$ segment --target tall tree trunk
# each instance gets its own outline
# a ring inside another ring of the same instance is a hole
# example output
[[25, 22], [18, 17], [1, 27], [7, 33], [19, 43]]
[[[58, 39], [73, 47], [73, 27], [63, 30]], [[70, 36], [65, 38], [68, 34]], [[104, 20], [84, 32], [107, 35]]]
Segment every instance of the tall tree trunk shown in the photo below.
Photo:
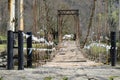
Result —
[[37, 33], [37, 0], [33, 0], [33, 15], [34, 19], [33, 28], [33, 33], [36, 37]]
[[8, 7], [10, 16], [9, 20], [10, 18], [9, 27], [8, 25], [8, 30], [15, 31], [15, 0], [8, 0]]
[[93, 6], [91, 12], [90, 18], [89, 21], [87, 34], [85, 40], [83, 44], [83, 45], [82, 49], [84, 47], [87, 41], [90, 31], [92, 24], [93, 16], [94, 18], [95, 6], [97, 4], [95, 4], [97, 0], [94, 0], [93, 2]]
[[120, 0], [119, 1], [119, 41], [120, 39]]
[[23, 0], [20, 0], [20, 23], [19, 30], [23, 31], [24, 29], [24, 22], [23, 11], [24, 7], [23, 4]]

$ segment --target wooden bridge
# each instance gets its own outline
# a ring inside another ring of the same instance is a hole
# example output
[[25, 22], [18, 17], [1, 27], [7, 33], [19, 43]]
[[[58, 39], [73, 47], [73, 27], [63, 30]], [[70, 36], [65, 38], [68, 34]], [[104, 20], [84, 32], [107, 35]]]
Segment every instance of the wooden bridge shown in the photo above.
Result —
[[42, 66], [47, 66], [62, 67], [71, 67], [75, 66], [76, 67], [91, 66], [99, 65], [99, 63], [94, 63], [96, 62], [91, 61], [84, 57], [84, 53], [79, 49], [81, 48], [78, 48], [75, 41], [62, 41], [62, 42], [59, 46], [59, 50], [57, 50], [55, 56], [51, 62], [48, 62], [44, 65]]

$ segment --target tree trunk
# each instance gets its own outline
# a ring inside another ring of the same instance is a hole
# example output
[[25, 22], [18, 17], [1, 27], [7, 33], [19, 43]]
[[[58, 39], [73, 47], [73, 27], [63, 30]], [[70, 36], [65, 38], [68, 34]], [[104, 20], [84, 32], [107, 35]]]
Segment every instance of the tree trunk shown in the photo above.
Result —
[[33, 33], [36, 37], [37, 33], [37, 0], [33, 0], [33, 15], [34, 19], [33, 28]]
[[95, 4], [96, 0], [93, 1], [93, 6], [91, 12], [90, 18], [89, 21], [87, 34], [85, 40], [83, 44], [83, 45], [82, 49], [84, 47], [87, 41], [90, 31], [90, 30], [92, 26], [92, 21], [94, 16], [95, 8]]
[[10, 16], [10, 20], [8, 28], [8, 30], [15, 31], [15, 0], [8, 0], [8, 7]]

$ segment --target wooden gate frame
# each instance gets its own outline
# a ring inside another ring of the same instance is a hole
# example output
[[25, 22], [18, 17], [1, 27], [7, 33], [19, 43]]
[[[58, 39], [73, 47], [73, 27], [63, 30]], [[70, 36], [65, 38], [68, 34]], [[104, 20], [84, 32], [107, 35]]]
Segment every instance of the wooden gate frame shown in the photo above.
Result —
[[76, 32], [76, 41], [79, 42], [80, 36], [80, 32], [79, 19], [79, 10], [78, 9], [76, 10], [72, 9], [74, 10], [58, 10], [58, 15], [57, 16], [58, 20], [57, 18], [58, 22], [58, 39], [60, 44], [62, 41], [62, 16], [67, 15], [73, 15], [74, 17], [75, 23], [76, 21], [74, 28], [75, 26]]

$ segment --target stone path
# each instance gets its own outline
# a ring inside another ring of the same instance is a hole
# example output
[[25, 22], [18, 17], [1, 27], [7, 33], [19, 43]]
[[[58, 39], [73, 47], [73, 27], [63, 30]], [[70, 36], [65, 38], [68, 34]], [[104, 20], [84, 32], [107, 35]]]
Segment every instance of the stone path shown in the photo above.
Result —
[[6, 70], [0, 70], [0, 80], [49, 80], [51, 79], [44, 79], [47, 78], [52, 78], [51, 80], [64, 80], [64, 78], [68, 78], [65, 80], [110, 80], [110, 78], [114, 77], [114, 80], [120, 80], [120, 69], [114, 68], [107, 66], [101, 66], [97, 67], [89, 67], [73, 68], [75, 67], [71, 68], [67, 68], [55, 67], [40, 67], [33, 69], [26, 69], [21, 71], [13, 70], [10, 71]]

